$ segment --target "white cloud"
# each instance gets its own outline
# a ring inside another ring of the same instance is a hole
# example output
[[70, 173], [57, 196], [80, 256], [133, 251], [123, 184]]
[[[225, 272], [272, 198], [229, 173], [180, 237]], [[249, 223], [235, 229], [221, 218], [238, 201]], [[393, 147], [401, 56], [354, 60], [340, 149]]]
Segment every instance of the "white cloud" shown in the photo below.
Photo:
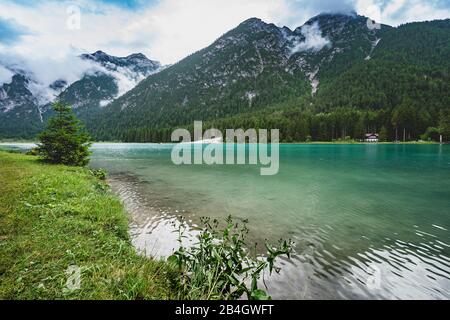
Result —
[[113, 100], [101, 100], [99, 104], [101, 106], [99, 107], [104, 107], [111, 103]]
[[[57, 92], [49, 87], [52, 84], [57, 80], [63, 80], [68, 83], [72, 83], [80, 79], [86, 72], [96, 70], [100, 71], [105, 69], [91, 61], [83, 60], [76, 56], [69, 55], [62, 57], [26, 57], [0, 53], [0, 64], [1, 64], [16, 72], [25, 72], [30, 79], [28, 88], [34, 95], [43, 104], [53, 100]], [[0, 76], [0, 84], [4, 83], [8, 83], [12, 80], [4, 79], [2, 80]]]
[[[376, 0], [355, 0], [355, 9], [359, 14], [368, 16], [379, 22], [390, 25], [395, 26], [409, 22], [418, 21], [423, 21], [439, 19], [446, 19], [450, 18], [450, 7], [436, 7], [436, 1], [418, 0], [390, 0], [386, 1]], [[378, 13], [375, 9], [374, 8], [378, 9]]]
[[0, 53], [0, 85], [4, 83], [10, 83], [13, 73], [1, 65], [7, 66], [11, 70], [25, 72], [30, 79], [28, 88], [38, 100], [41, 105], [53, 101], [59, 92], [49, 87], [57, 80], [64, 80], [68, 85], [80, 79], [86, 74], [94, 74], [98, 72], [112, 76], [115, 80], [118, 87], [118, 96], [122, 95], [136, 86], [139, 82], [146, 77], [142, 74], [137, 74], [126, 68], [120, 67], [113, 71], [109, 70], [97, 63], [91, 60], [82, 59], [77, 56], [69, 55], [62, 57], [52, 57], [48, 58], [40, 57], [19, 57]]
[[[152, 59], [159, 60], [166, 64], [173, 63], [208, 45], [222, 34], [235, 27], [245, 19], [256, 16], [268, 21], [282, 21], [275, 19], [286, 11], [285, 0], [278, 1], [268, 0], [181, 0], [162, 0], [155, 6], [132, 11], [119, 8], [115, 6], [80, 0], [73, 2], [45, 2], [27, 7], [4, 0], [0, 13], [0, 17], [13, 19], [19, 24], [27, 27], [32, 32], [22, 37], [22, 41], [6, 48], [0, 46], [0, 51], [8, 50], [24, 56], [62, 57], [74, 53], [93, 52], [100, 49], [110, 54], [124, 56], [134, 52], [142, 52]], [[80, 29], [68, 29], [67, 22], [70, 17], [67, 12], [68, 6], [78, 3], [81, 9]]]
[[319, 26], [317, 21], [310, 25], [306, 25], [301, 28], [301, 32], [305, 37], [304, 41], [302, 41], [295, 43], [291, 51], [291, 54], [298, 52], [305, 51], [312, 51], [316, 52], [319, 51], [325, 47], [331, 45], [330, 40], [322, 36], [322, 32]]
[[14, 74], [9, 70], [0, 65], [0, 86], [5, 83], [10, 83]]
[[[437, 9], [434, 1], [412, 0], [277, 0], [161, 0], [150, 6], [144, 6], [135, 10], [129, 10], [103, 2], [83, 0], [63, 1], [43, 1], [31, 6], [26, 6], [15, 3], [11, 0], [1, 0], [0, 18], [13, 19], [18, 24], [27, 28], [31, 32], [22, 36], [21, 41], [8, 46], [0, 45], [0, 52], [8, 52], [25, 57], [61, 58], [87, 52], [93, 52], [100, 49], [110, 54], [123, 56], [136, 52], [142, 52], [152, 59], [158, 60], [165, 64], [173, 63], [210, 44], [221, 35], [234, 27], [247, 18], [258, 17], [267, 22], [273, 22], [280, 26], [285, 25], [294, 28], [304, 23], [308, 18], [325, 10], [334, 11], [347, 11], [353, 7], [361, 14], [368, 14], [371, 4], [381, 8], [380, 15], [381, 22], [396, 25], [408, 21], [450, 17], [449, 7]], [[67, 10], [72, 4], [77, 4], [81, 9], [80, 29], [70, 29], [67, 24], [69, 17]]]
[[285, 1], [261, 0], [226, 0], [162, 0], [158, 6], [150, 9], [137, 16], [133, 20], [125, 29], [128, 35], [130, 44], [146, 40], [147, 52], [151, 57], [155, 57], [165, 63], [173, 63], [198, 50], [209, 45], [219, 37], [245, 20], [252, 17], [258, 17], [264, 20], [277, 22], [276, 15], [281, 16], [286, 8]]
[[104, 73], [112, 76], [115, 80], [118, 87], [118, 93], [117, 97], [121, 96], [135, 87], [140, 81], [144, 80], [146, 76], [142, 74], [137, 74], [130, 70], [126, 68], [118, 68], [115, 71], [103, 70]]

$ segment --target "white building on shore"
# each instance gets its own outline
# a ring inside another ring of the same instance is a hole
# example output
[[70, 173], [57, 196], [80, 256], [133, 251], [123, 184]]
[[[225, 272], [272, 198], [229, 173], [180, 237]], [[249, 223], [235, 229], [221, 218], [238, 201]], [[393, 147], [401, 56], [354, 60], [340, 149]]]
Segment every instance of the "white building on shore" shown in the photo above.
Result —
[[379, 134], [375, 133], [369, 133], [371, 134], [366, 134], [365, 137], [365, 142], [375, 143], [379, 142]]

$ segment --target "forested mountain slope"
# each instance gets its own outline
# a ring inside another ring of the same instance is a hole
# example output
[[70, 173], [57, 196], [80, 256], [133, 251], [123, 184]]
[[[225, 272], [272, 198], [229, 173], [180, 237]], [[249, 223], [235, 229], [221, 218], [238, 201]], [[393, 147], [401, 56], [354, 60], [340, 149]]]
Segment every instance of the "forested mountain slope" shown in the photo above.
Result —
[[404, 139], [417, 139], [430, 127], [438, 127], [447, 114], [450, 103], [449, 72], [450, 50], [450, 20], [406, 24], [396, 28], [382, 25], [378, 28], [368, 28], [367, 18], [356, 15], [323, 14], [313, 18], [297, 29], [280, 28], [257, 19], [250, 19], [220, 38], [208, 48], [203, 49], [157, 75], [151, 76], [134, 89], [103, 110], [102, 120], [90, 128], [100, 140], [121, 139], [127, 141], [169, 141], [172, 129], [179, 126], [190, 127], [194, 120], [205, 120], [207, 124], [221, 129], [241, 127], [246, 128], [280, 128], [282, 141], [328, 140], [349, 138], [362, 139], [367, 132], [378, 132], [384, 140]]
[[332, 15], [324, 14], [309, 20], [305, 25], [294, 30], [278, 27], [255, 18], [246, 21], [221, 37], [210, 46], [190, 56], [171, 67], [143, 81], [134, 89], [115, 101], [103, 110], [100, 121], [90, 128], [98, 138], [106, 140], [122, 138], [129, 140], [126, 136], [130, 128], [154, 130], [165, 129], [181, 125], [187, 125], [196, 120], [211, 120], [225, 118], [239, 114], [253, 112], [288, 101], [304, 104], [320, 90], [320, 79], [328, 79], [364, 59], [370, 54], [378, 39], [391, 28], [383, 25], [380, 29], [368, 29], [367, 18], [355, 15]]

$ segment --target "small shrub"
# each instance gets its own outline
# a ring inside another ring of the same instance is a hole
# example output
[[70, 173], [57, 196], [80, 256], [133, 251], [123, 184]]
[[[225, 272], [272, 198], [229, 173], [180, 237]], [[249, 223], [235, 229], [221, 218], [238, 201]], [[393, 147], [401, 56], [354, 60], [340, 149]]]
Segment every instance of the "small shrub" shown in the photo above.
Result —
[[96, 190], [102, 192], [100, 193], [105, 193], [110, 191], [110, 188], [108, 184], [102, 181], [99, 181], [95, 183], [94, 186]]
[[100, 180], [105, 181], [107, 177], [107, 171], [103, 169], [92, 169], [88, 171], [95, 177]]
[[39, 156], [40, 152], [39, 154], [39, 149], [37, 148], [33, 148], [31, 149], [25, 153], [26, 155], [35, 156]]
[[264, 290], [258, 289], [258, 281], [267, 268], [270, 274], [274, 271], [278, 272], [281, 270], [274, 265], [276, 258], [282, 255], [289, 257], [292, 250], [292, 241], [280, 241], [276, 248], [266, 244], [267, 252], [266, 257], [252, 258], [246, 247], [245, 238], [248, 233], [247, 222], [246, 220], [241, 227], [229, 217], [226, 220], [226, 227], [218, 232], [218, 221], [205, 218], [201, 220], [205, 226], [198, 236], [198, 243], [188, 248], [183, 247], [181, 240], [184, 236], [184, 229], [181, 225], [178, 230], [180, 247], [173, 255], [168, 258], [168, 262], [179, 270], [177, 282], [180, 294], [178, 298], [193, 300], [208, 300], [212, 299], [237, 300], [246, 294], [249, 300], [264, 300], [271, 299]]

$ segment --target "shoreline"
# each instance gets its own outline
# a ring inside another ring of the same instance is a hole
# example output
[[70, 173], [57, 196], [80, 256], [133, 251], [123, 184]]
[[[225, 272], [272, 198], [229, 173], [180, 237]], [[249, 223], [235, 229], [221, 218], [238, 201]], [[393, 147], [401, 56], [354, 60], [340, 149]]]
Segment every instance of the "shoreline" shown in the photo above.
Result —
[[[0, 299], [26, 300], [31, 299], [119, 300], [147, 299], [152, 300], [173, 299], [177, 293], [176, 288], [172, 287], [173, 270], [163, 261], [142, 256], [137, 253], [129, 238], [129, 219], [120, 199], [110, 191], [106, 183], [95, 176], [89, 168], [70, 167], [59, 165], [51, 165], [40, 162], [36, 157], [0, 151], [0, 177], [2, 181], [0, 188], [0, 238], [2, 242], [0, 249]], [[71, 267], [79, 271], [79, 286], [73, 288], [68, 285]]]
[[[110, 175], [107, 180], [113, 194], [120, 199], [129, 218], [129, 226], [128, 231], [132, 245], [139, 254], [148, 258], [167, 259], [173, 252], [179, 248], [179, 241], [177, 231], [181, 223], [178, 216], [165, 213], [164, 207], [160, 207], [157, 203], [153, 203], [145, 194], [142, 190], [142, 184], [138, 178], [130, 174]], [[195, 240], [195, 236], [199, 233], [194, 231], [195, 225], [192, 226], [186, 222], [182, 224], [186, 229], [186, 237], [183, 241], [183, 246], [188, 246]], [[181, 211], [179, 215], [184, 214]]]
[[[128, 210], [117, 194], [113, 193], [106, 181], [98, 177], [95, 172], [87, 168], [53, 165], [44, 163], [34, 156], [0, 151], [0, 177], [4, 183], [0, 187], [0, 238], [2, 242], [0, 249], [0, 299], [19, 300], [47, 299], [52, 300], [171, 300], [190, 295], [189, 287], [183, 289], [179, 284], [179, 271], [165, 259], [155, 259], [153, 255], [144, 255], [133, 245], [131, 237], [130, 215], [139, 214], [139, 210]], [[165, 228], [153, 236], [165, 236], [161, 239], [165, 243], [169, 234]], [[177, 243], [178, 235], [174, 234], [174, 243]], [[151, 226], [144, 233], [150, 230], [154, 233], [155, 229]]]

